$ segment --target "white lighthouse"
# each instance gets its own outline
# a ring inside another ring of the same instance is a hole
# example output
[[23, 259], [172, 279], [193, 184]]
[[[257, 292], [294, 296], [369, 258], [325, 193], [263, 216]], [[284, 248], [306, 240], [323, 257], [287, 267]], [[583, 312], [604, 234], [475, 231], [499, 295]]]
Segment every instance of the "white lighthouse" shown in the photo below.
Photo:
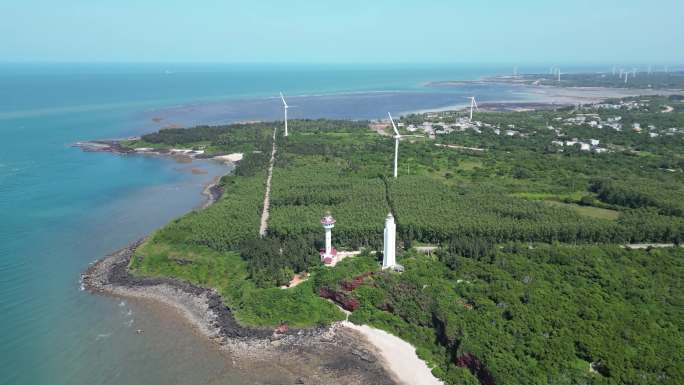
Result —
[[385, 222], [384, 237], [383, 262], [382, 268], [385, 269], [390, 268], [394, 268], [396, 265], [396, 226], [393, 215], [389, 213], [386, 218]]
[[326, 264], [333, 264], [336, 258], [337, 252], [332, 246], [331, 237], [331, 231], [335, 224], [336, 221], [329, 213], [321, 219], [321, 224], [323, 225], [325, 232], [325, 250], [321, 250], [321, 261]]

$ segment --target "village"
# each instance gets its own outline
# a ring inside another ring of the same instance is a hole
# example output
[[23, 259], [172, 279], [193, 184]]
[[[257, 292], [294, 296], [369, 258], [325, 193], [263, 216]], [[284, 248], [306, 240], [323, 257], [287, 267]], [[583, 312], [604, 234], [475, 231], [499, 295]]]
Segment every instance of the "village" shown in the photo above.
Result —
[[[558, 152], [574, 149], [583, 152], [601, 154], [624, 150], [623, 146], [617, 146], [600, 139], [601, 130], [611, 130], [615, 132], [642, 134], [652, 138], [684, 134], [684, 127], [659, 127], [655, 124], [647, 123], [625, 119], [623, 115], [635, 113], [648, 113], [652, 107], [652, 100], [646, 99], [631, 100], [623, 99], [614, 101], [607, 101], [596, 104], [578, 105], [567, 111], [563, 109], [556, 110], [556, 116], [546, 124], [545, 129], [553, 133], [547, 144]], [[422, 137], [435, 141], [453, 134], [485, 135], [526, 139], [537, 134], [544, 129], [512, 123], [496, 123], [488, 122], [489, 115], [473, 115], [472, 106], [470, 111], [454, 111], [432, 112], [404, 116], [397, 125], [403, 136]], [[574, 128], [596, 129], [595, 137], [588, 136], [582, 137], [567, 132]], [[381, 133], [390, 127], [389, 121], [379, 120], [371, 123], [371, 128]], [[480, 151], [485, 151], [481, 148], [447, 145], [437, 143], [442, 146]], [[668, 105], [662, 105], [659, 112], [663, 114], [671, 113], [675, 109]]]

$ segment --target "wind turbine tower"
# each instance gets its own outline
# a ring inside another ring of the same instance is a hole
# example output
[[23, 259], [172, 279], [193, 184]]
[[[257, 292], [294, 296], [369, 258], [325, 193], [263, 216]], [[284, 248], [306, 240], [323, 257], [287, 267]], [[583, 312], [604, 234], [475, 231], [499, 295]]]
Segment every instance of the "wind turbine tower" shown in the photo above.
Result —
[[557, 71], [558, 78], [558, 82], [561, 82], [561, 71], [559, 67]]
[[394, 163], [393, 174], [394, 178], [398, 178], [398, 160], [399, 142], [401, 138], [401, 136], [396, 126], [390, 113], [388, 111], [388, 115], [394, 131], [395, 135], [394, 137], [395, 141], [395, 148]]
[[471, 103], [470, 109], [470, 113], [469, 120], [472, 121], [473, 117], [473, 113], [474, 109], [478, 111], [479, 113], [479, 109], [476, 102], [476, 98], [473, 96], [474, 97], [470, 97]]
[[283, 104], [284, 114], [284, 136], [287, 137], [288, 135], [288, 108], [289, 108], [285, 100], [284, 96], [282, 92], [280, 92], [280, 96]]

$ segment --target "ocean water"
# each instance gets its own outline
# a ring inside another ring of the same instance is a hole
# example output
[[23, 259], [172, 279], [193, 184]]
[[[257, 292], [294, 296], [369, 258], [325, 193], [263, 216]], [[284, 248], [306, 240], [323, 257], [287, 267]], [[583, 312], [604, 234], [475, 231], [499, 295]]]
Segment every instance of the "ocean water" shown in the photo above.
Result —
[[[466, 97], [476, 93], [481, 101], [525, 99], [513, 89], [491, 86], [429, 89], [423, 86], [428, 81], [474, 79], [484, 75], [505, 74], [511, 69], [499, 66], [386, 66], [123, 64], [1, 64], [0, 71], [0, 290], [0, 384], [239, 384], [271, 381], [278, 378], [278, 370], [256, 371], [233, 366], [232, 359], [193, 333], [192, 329], [169, 310], [152, 304], [93, 295], [80, 290], [78, 278], [92, 261], [127, 244], [202, 203], [201, 188], [215, 176], [228, 172], [230, 168], [208, 161], [183, 164], [164, 158], [83, 152], [70, 144], [80, 140], [128, 137], [168, 126], [281, 118], [277, 92], [283, 90], [290, 99], [292, 117], [382, 118], [388, 110], [396, 113], [465, 104]], [[204, 169], [206, 174], [191, 173], [193, 167]]]

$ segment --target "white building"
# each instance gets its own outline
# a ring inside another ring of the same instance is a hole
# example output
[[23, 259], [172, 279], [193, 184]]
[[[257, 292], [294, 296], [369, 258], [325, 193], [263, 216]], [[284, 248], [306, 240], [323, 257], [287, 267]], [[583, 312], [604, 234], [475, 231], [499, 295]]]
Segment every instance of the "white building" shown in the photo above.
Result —
[[600, 141], [596, 139], [590, 139], [590, 144], [593, 146], [598, 146], [600, 143]]
[[393, 215], [389, 213], [386, 218], [385, 222], [384, 237], [383, 260], [382, 268], [385, 269], [390, 268], [394, 268], [396, 265], [396, 226]]
[[331, 240], [331, 232], [332, 228], [334, 228], [336, 221], [329, 213], [321, 219], [321, 224], [323, 225], [325, 232], [325, 249], [320, 251], [321, 261], [327, 265], [334, 264], [337, 256], [337, 250], [332, 247]]

